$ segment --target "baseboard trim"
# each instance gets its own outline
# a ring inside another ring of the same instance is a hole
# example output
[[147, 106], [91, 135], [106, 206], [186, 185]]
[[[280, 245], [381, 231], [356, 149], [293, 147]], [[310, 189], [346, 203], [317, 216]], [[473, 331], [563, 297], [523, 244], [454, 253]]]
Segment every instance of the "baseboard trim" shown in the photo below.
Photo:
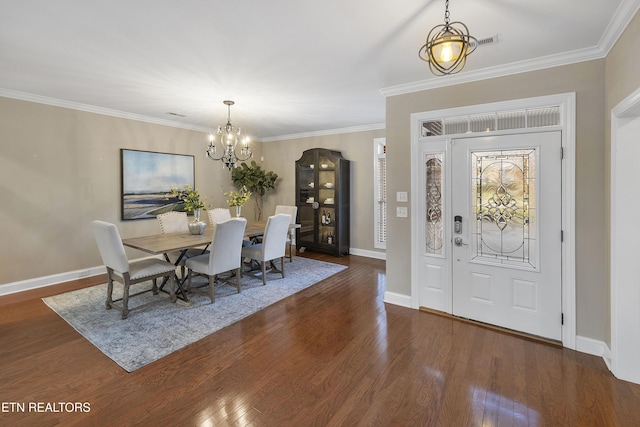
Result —
[[611, 371], [611, 351], [609, 347], [605, 342], [586, 337], [576, 336], [576, 350], [578, 351], [596, 356], [602, 357], [609, 370]]
[[381, 252], [361, 249], [355, 248], [350, 248], [349, 253], [352, 255], [360, 256], [377, 259], [384, 260], [386, 260], [386, 252]]
[[[55, 285], [79, 279], [101, 275], [106, 273], [106, 270], [104, 266], [97, 266], [88, 268], [72, 271], [20, 281], [0, 285], [0, 296], [8, 295], [20, 292], [32, 290]], [[154, 258], [154, 256], [149, 256], [135, 259], [131, 262], [149, 258]]]
[[83, 278], [95, 276], [105, 273], [105, 267], [103, 266], [90, 267], [92, 268], [78, 270], [41, 277], [14, 282], [2, 285], [0, 285], [0, 296], [2, 296], [45, 287]]
[[411, 303], [412, 303], [412, 299], [410, 296], [402, 294], [386, 291], [384, 294], [383, 302], [408, 308], [412, 308]]

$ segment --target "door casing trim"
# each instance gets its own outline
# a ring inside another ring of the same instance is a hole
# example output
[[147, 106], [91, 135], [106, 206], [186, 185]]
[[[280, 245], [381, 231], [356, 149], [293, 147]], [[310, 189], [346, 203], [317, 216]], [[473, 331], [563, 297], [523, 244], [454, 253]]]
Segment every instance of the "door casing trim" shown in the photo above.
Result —
[[[421, 178], [417, 173], [420, 169], [420, 144], [426, 139], [421, 136], [421, 121], [446, 117], [456, 117], [477, 114], [485, 114], [527, 108], [540, 108], [555, 105], [560, 106], [560, 128], [562, 135], [563, 160], [562, 169], [562, 227], [563, 233], [562, 256], [562, 290], [561, 294], [564, 322], [562, 326], [562, 343], [565, 348], [576, 349], [576, 303], [575, 246], [575, 185], [576, 107], [576, 96], [574, 92], [560, 94], [492, 103], [467, 106], [411, 114], [411, 195], [420, 194]], [[418, 235], [420, 214], [419, 199], [411, 204], [411, 308], [419, 309], [420, 248]], [[507, 133], [521, 133], [518, 131], [495, 131], [485, 135], [499, 135]], [[536, 128], [530, 128], [525, 131], [531, 133], [536, 132]], [[449, 139], [465, 135], [448, 135]], [[539, 128], [540, 132], [549, 128]]]
[[[617, 164], [617, 153], [629, 143], [628, 138], [623, 138], [619, 135], [620, 129], [628, 119], [635, 122], [640, 116], [640, 87], [613, 108], [611, 113], [610, 180], [610, 287], [611, 339], [610, 360], [604, 357], [613, 374], [618, 378], [640, 384], [640, 371], [634, 357], [640, 347], [640, 340], [637, 335], [637, 314], [628, 310], [628, 306], [637, 306], [640, 301], [635, 290], [637, 286], [637, 278], [629, 276], [629, 271], [624, 269], [617, 260], [619, 252], [624, 249], [619, 238], [619, 231], [622, 226], [617, 220], [616, 210], [621, 199], [619, 187], [620, 183], [617, 176], [620, 170], [628, 166]], [[635, 236], [640, 228], [632, 223], [630, 228], [626, 223], [624, 230], [631, 236]]]

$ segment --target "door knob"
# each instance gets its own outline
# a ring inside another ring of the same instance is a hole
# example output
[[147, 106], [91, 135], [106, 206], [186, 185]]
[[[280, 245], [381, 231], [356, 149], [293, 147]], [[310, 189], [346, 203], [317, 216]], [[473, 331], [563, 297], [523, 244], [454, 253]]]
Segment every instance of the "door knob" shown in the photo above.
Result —
[[461, 246], [465, 245], [465, 246], [469, 244], [464, 243], [461, 237], [455, 237], [454, 240], [454, 244], [457, 246]]

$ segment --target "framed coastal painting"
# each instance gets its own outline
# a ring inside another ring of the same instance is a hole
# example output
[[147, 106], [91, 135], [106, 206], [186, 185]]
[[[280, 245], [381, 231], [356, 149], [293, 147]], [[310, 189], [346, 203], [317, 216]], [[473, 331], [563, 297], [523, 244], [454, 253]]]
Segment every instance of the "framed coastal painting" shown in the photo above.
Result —
[[195, 157], [191, 155], [185, 155], [144, 151], [125, 149], [121, 149], [121, 192], [122, 220], [130, 220], [154, 218], [159, 214], [174, 210], [178, 201], [175, 197], [171, 197], [170, 193], [172, 188], [182, 188], [186, 185], [195, 186]]

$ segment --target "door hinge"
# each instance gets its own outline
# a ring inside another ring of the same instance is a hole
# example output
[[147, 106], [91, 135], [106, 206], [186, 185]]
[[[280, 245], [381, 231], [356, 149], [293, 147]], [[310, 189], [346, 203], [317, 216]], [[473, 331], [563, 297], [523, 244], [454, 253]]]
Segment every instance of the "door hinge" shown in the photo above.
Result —
[[561, 313], [561, 325], [564, 325], [564, 313]]
[[564, 158], [564, 148], [562, 147], [560, 148], [561, 160], [565, 159]]
[[564, 240], [564, 233], [562, 229], [561, 231], [561, 242], [565, 241]]

